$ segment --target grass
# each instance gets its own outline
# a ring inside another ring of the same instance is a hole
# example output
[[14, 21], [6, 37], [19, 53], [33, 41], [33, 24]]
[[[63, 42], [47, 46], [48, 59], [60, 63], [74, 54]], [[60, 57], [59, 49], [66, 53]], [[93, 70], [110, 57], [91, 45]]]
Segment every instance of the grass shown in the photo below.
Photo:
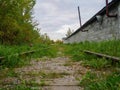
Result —
[[19, 73], [16, 73], [14, 69], [12, 68], [7, 68], [2, 70], [1, 69], [0, 78], [1, 79], [8, 77], [19, 77]]
[[[16, 73], [14, 70], [14, 68], [19, 67], [21, 67], [27, 64], [29, 64], [30, 60], [34, 58], [37, 59], [35, 58], [39, 59], [42, 58], [42, 61], [45, 56], [46, 57], [50, 59], [51, 58], [53, 58], [57, 56], [57, 50], [58, 52], [57, 48], [54, 48], [55, 46], [42, 45], [38, 44], [40, 45], [35, 45], [32, 47], [26, 46], [28, 45], [22, 46], [5, 46], [1, 45], [0, 48], [0, 56], [4, 56], [6, 58], [0, 62], [0, 72], [1, 70], [0, 79], [2, 79], [8, 77], [18, 77], [19, 79], [19, 73]], [[39, 83], [33, 82], [35, 81], [25, 82], [24, 79], [20, 85], [13, 85], [13, 88], [9, 87], [8, 88], [9, 90], [34, 90], [29, 86], [31, 83], [32, 87], [41, 86], [47, 85], [46, 84], [46, 83], [43, 79], [46, 78], [55, 78], [60, 77], [63, 75], [58, 75], [58, 73], [52, 73], [54, 72], [46, 74], [43, 72], [39, 72], [41, 73], [37, 74], [42, 76], [42, 79]], [[31, 51], [33, 50], [37, 50], [37, 52], [30, 54], [26, 55], [22, 55], [20, 56], [19, 54], [27, 51]], [[7, 88], [6, 86], [6, 88], [2, 87], [4, 88], [0, 88], [0, 90], [6, 90]], [[31, 75], [38, 75], [35, 73], [31, 73]], [[45, 61], [46, 59], [46, 58], [44, 59]], [[28, 83], [29, 85], [27, 85]]]
[[69, 75], [69, 73], [63, 72], [59, 73], [51, 72], [39, 71], [41, 72], [30, 72], [25, 75], [28, 75], [32, 77], [40, 76], [42, 80], [43, 79], [50, 79], [61, 78], [65, 76], [65, 75]]
[[71, 55], [77, 52], [80, 52], [84, 50], [88, 50], [100, 53], [107, 54], [113, 56], [115, 56], [120, 57], [120, 51], [119, 53], [120, 49], [120, 40], [110, 40], [112, 41], [108, 41], [96, 42], [82, 42], [78, 44], [67, 44], [65, 47], [65, 54], [67, 55]]
[[11, 88], [6, 88], [8, 89], [4, 88], [0, 88], [0, 90], [33, 90], [33, 89], [25, 85], [24, 85], [20, 84], [22, 85], [17, 85]]
[[[51, 72], [47, 73], [43, 71], [39, 72], [30, 72], [25, 75], [32, 77], [40, 76], [40, 81], [39, 82], [37, 81], [36, 83], [36, 80], [32, 79], [28, 81], [21, 79], [21, 84], [17, 85], [13, 85], [11, 89], [11, 87], [8, 87], [8, 90], [32, 90], [32, 88], [37, 87], [35, 88], [40, 88], [44, 86], [48, 86], [49, 84], [50, 83], [45, 81], [45, 80], [59, 78], [61, 78], [67, 75], [69, 75], [69, 74], [65, 72], [59, 73]], [[13, 77], [19, 77], [18, 74], [17, 74], [13, 71], [11, 71], [8, 75], [8, 76]], [[3, 89], [5, 88], [1, 89], [0, 90], [5, 90]]]
[[[32, 57], [33, 58], [41, 58], [45, 56], [52, 58], [50, 57], [56, 57], [57, 55], [57, 50], [54, 48], [50, 46], [46, 45], [37, 45], [32, 47], [26, 46], [5, 46], [1, 45], [0, 48], [0, 56], [4, 56], [6, 58], [0, 62], [0, 67], [1, 65], [0, 69], [1, 68], [9, 67], [8, 68], [20, 67], [24, 65], [28, 64]], [[37, 50], [36, 52], [31, 54], [25, 55], [19, 55], [20, 53], [28, 51], [32, 51], [33, 50]]]
[[6, 75], [8, 77], [18, 77], [20, 75], [17, 73], [12, 69], [10, 70], [9, 69], [9, 73], [8, 71]]
[[86, 60], [82, 63], [84, 66], [85, 66], [97, 69], [107, 68], [111, 66], [111, 62], [105, 59], [98, 58], [96, 59], [92, 58], [94, 59]]
[[[69, 44], [62, 46], [66, 49], [64, 49], [64, 54], [68, 56], [72, 59], [72, 61], [78, 62], [80, 61], [84, 67], [88, 67], [92, 70], [91, 72], [87, 72], [80, 81], [80, 86], [84, 87], [84, 90], [120, 90], [120, 73], [115, 71], [114, 68], [118, 68], [119, 71], [120, 69], [120, 63], [115, 63], [117, 64], [113, 65], [111, 60], [107, 60], [104, 58], [100, 58], [96, 56], [92, 55], [85, 54], [83, 51], [84, 50], [89, 50], [95, 52], [109, 55], [119, 57], [120, 59], [120, 40], [112, 40], [110, 41], [94, 42], [82, 42], [78, 44]], [[109, 71], [109, 73], [106, 72]], [[105, 74], [102, 73], [105, 72]], [[114, 70], [111, 70], [112, 69]]]
[[[1, 90], [38, 90], [38, 89], [41, 90], [43, 89], [41, 89], [43, 85], [44, 86], [49, 85], [47, 84], [46, 83], [44, 80], [42, 80], [38, 83], [35, 81], [33, 80], [28, 82], [24, 81], [20, 84], [18, 85], [12, 85], [11, 87], [7, 86], [4, 88], [5, 87], [1, 88], [0, 89]], [[35, 89], [35, 88], [36, 88], [36, 89]]]
[[62, 65], [67, 66], [72, 66], [73, 64], [74, 63], [70, 61], [68, 62], [67, 62], [64, 64]]
[[112, 66], [111, 63], [112, 61], [111, 60], [107, 60], [103, 58], [99, 58], [93, 55], [88, 55], [83, 52], [83, 50], [88, 50], [100, 53], [106, 54], [108, 55], [120, 57], [120, 51], [119, 53], [120, 49], [120, 40], [113, 40], [111, 41], [94, 42], [82, 42], [78, 44], [70, 44], [64, 45], [65, 50], [64, 51], [65, 55], [70, 56], [73, 61], [82, 61], [84, 66], [88, 66], [96, 69], [99, 69], [107, 67]]
[[[63, 52], [63, 55], [68, 56], [73, 60], [71, 61], [77, 62], [81, 61], [83, 66], [88, 67], [89, 67], [96, 72], [92, 73], [94, 72], [88, 72], [85, 74], [80, 82], [80, 86], [84, 87], [85, 90], [119, 90], [120, 86], [120, 73], [118, 72], [113, 72], [108, 68], [114, 68], [114, 67], [111, 63], [111, 60], [107, 60], [103, 58], [99, 58], [93, 55], [88, 55], [82, 52], [84, 50], [89, 50], [95, 52], [101, 53], [113, 56], [120, 57], [120, 40], [110, 40], [112, 41], [93, 42], [82, 42], [78, 44], [56, 45], [50, 45], [52, 46], [44, 45], [36, 45], [32, 47], [26, 46], [28, 45], [22, 46], [5, 46], [1, 45], [0, 48], [0, 56], [4, 56], [6, 58], [0, 64], [2, 69], [3, 68], [9, 68], [12, 70], [4, 72], [3, 71], [3, 75], [1, 74], [0, 73], [0, 77], [3, 78], [7, 76], [11, 77], [15, 77], [19, 76], [10, 68], [19, 67], [20, 67], [29, 63], [30, 59], [33, 58], [40, 58], [44, 57], [53, 58], [59, 56], [57, 53], [59, 51]], [[27, 82], [27, 83], [32, 85], [35, 86], [39, 86], [37, 85], [43, 86], [47, 83], [43, 81], [46, 79], [51, 79], [64, 77], [65, 75], [69, 75], [69, 74], [64, 72], [62, 73], [53, 73], [55, 72], [46, 73], [43, 71], [40, 72], [36, 73], [32, 72], [28, 74], [31, 76], [41, 76], [42, 81], [39, 82], [41, 83], [36, 83], [35, 81]], [[17, 85], [14, 90], [31, 90], [26, 84], [26, 82], [23, 82], [21, 85]], [[27, 55], [20, 57], [18, 54], [22, 52], [28, 51], [32, 51], [30, 50], [38, 50], [38, 51], [32, 54], [25, 56]], [[103, 74], [102, 71], [103, 70], [105, 71], [106, 69], [110, 70], [110, 73], [108, 74]], [[120, 70], [120, 65], [118, 62], [117, 64], [115, 67], [116, 67]], [[63, 66], [71, 66], [71, 63], [68, 63]], [[100, 71], [100, 73], [98, 73], [95, 71]], [[46, 58], [42, 60], [46, 60]], [[2, 70], [1, 68], [0, 70]], [[44, 49], [45, 48], [47, 49]], [[9, 73], [6, 73], [7, 72]], [[6, 76], [3, 76], [4, 75]]]
[[80, 86], [83, 86], [84, 88], [84, 90], [119, 90], [120, 86], [120, 74], [118, 73], [111, 73], [111, 74], [107, 76], [101, 75], [101, 76], [96, 74], [96, 73], [87, 72], [86, 74], [80, 82]]
[[49, 85], [49, 84], [44, 81], [46, 80], [40, 80], [40, 82], [36, 82], [35, 80], [31, 80], [33, 81], [25, 82], [25, 84], [31, 87], [39, 87]]

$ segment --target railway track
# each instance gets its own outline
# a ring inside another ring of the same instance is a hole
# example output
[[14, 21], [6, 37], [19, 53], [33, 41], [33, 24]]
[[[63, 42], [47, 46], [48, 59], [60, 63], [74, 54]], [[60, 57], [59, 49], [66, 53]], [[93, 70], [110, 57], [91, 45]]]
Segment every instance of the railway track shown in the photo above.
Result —
[[103, 58], [111, 60], [114, 62], [119, 62], [120, 60], [120, 58], [118, 57], [108, 55], [99, 53], [94, 52], [86, 50], [83, 51], [83, 52], [90, 55], [94, 55], [100, 58]]
[[[118, 57], [108, 55], [100, 53], [94, 52], [88, 50], [84, 50], [83, 52], [90, 55], [94, 55], [100, 58], [103, 58], [111, 60], [114, 62], [119, 62], [120, 60], [120, 58]], [[23, 52], [18, 54], [19, 56], [32, 54], [41, 50], [43, 49], [38, 49], [40, 50], [35, 50]], [[4, 55], [3, 57], [0, 57], [0, 61], [5, 59]], [[45, 49], [50, 49], [48, 48], [42, 48]]]

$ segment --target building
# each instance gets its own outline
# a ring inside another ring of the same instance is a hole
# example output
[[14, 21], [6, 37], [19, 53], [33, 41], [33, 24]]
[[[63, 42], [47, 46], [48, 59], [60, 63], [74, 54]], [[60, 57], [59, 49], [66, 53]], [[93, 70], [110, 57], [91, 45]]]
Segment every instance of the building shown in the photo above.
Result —
[[107, 40], [116, 39], [120, 39], [120, 0], [113, 0], [109, 3], [108, 4], [108, 0], [106, 0], [106, 6], [103, 8], [90, 19], [83, 25], [77, 30], [69, 36], [63, 39], [64, 43], [76, 43], [86, 41], [98, 41]]

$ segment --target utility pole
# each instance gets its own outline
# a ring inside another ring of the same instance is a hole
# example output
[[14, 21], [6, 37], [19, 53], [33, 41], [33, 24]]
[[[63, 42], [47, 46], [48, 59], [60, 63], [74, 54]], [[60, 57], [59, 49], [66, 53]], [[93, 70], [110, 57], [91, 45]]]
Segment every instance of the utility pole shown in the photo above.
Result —
[[78, 12], [79, 18], [80, 28], [82, 26], [81, 19], [80, 9], [78, 5]]

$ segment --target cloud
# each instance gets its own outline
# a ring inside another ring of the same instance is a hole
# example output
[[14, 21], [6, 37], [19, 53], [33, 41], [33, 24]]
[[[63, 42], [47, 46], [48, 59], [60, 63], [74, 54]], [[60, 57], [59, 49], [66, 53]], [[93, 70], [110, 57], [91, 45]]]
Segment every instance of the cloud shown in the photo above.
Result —
[[70, 25], [64, 25], [57, 31], [55, 32], [58, 33], [65, 34], [67, 31], [69, 27], [70, 29]]
[[55, 32], [57, 33], [66, 34], [67, 30], [68, 32], [69, 27], [70, 29], [75, 31], [79, 26], [78, 24], [73, 24], [71, 25], [64, 25], [57, 31]]
[[92, 0], [88, 1], [82, 0], [37, 0], [37, 2], [34, 8], [34, 14], [35, 20], [37, 20], [39, 24], [38, 28], [39, 26], [41, 29], [41, 33], [47, 33], [50, 37], [52, 39], [57, 40], [55, 39], [60, 39], [65, 36], [66, 33], [69, 27], [70, 27], [70, 28], [75, 30], [79, 28], [79, 24], [78, 17], [77, 7], [78, 5], [80, 6], [82, 21], [82, 23], [84, 23], [89, 19], [102, 8], [105, 6], [105, 0]]

